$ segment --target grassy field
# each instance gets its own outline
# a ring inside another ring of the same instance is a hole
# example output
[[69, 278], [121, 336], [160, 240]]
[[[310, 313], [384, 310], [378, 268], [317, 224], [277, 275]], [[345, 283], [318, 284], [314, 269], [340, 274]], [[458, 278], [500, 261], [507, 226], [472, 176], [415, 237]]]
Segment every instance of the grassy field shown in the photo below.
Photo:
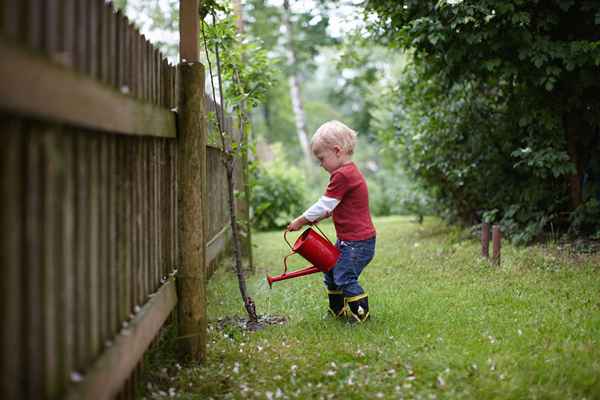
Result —
[[[600, 262], [598, 256], [571, 257], [559, 251], [556, 244], [542, 247], [515, 248], [505, 244], [501, 268], [494, 268], [479, 257], [480, 244], [463, 232], [448, 228], [432, 219], [419, 226], [407, 218], [389, 217], [375, 220], [378, 236], [376, 255], [360, 279], [369, 294], [372, 320], [364, 324], [351, 326], [326, 316], [326, 294], [319, 274], [277, 283], [270, 290], [264, 275], [283, 272], [282, 259], [289, 249], [283, 240], [282, 232], [254, 234], [257, 274], [249, 278], [249, 286], [260, 314], [286, 316], [287, 324], [269, 326], [257, 332], [248, 332], [233, 324], [218, 323], [219, 318], [244, 315], [235, 278], [226, 266], [210, 280], [208, 309], [211, 322], [208, 362], [202, 366], [181, 366], [164, 357], [147, 384], [146, 397], [172, 396], [193, 399], [222, 398], [293, 399], [456, 399], [600, 399]], [[299, 256], [294, 256], [296, 267], [304, 265]], [[332, 234], [332, 226], [324, 224], [324, 230]]]

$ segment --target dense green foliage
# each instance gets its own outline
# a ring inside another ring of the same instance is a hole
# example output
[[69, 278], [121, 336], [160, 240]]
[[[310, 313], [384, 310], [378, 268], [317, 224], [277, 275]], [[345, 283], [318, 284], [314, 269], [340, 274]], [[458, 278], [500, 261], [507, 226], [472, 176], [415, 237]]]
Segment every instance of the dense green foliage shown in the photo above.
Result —
[[[598, 399], [600, 391], [600, 332], [598, 256], [582, 256], [576, 263], [557, 245], [522, 247], [504, 246], [502, 268], [493, 268], [479, 257], [480, 245], [462, 232], [429, 218], [421, 225], [413, 224], [409, 218], [375, 218], [378, 237], [376, 257], [362, 274], [362, 283], [368, 292], [373, 319], [365, 325], [351, 327], [326, 317], [327, 299], [320, 274], [279, 282], [270, 290], [263, 273], [277, 274], [283, 271], [282, 259], [289, 251], [280, 231], [255, 234], [257, 270], [261, 272], [248, 282], [263, 315], [278, 315], [287, 317], [287, 324], [269, 326], [258, 332], [243, 331], [242, 308], [235, 298], [237, 284], [223, 267], [211, 280], [208, 287], [209, 348], [207, 361], [202, 365], [177, 365], [167, 357], [159, 368], [150, 363], [145, 389], [147, 398], [161, 390], [182, 399], [475, 399]], [[304, 266], [305, 262], [298, 257], [290, 257], [290, 269]], [[321, 224], [327, 235], [334, 233], [331, 224]]]
[[534, 1], [512, 0], [459, 1], [369, 0], [366, 6], [376, 24], [371, 31], [383, 44], [403, 50], [412, 58], [405, 73], [383, 102], [394, 105], [389, 107], [392, 117], [380, 124], [380, 139], [397, 149], [399, 158], [427, 190], [443, 215], [465, 223], [472, 223], [485, 218], [502, 222], [507, 232], [520, 241], [532, 240], [544, 229], [569, 227], [574, 231], [600, 236], [600, 217], [596, 201], [600, 196], [600, 3], [593, 1]]
[[280, 229], [286, 227], [289, 222], [300, 214], [306, 206], [307, 198], [307, 189], [303, 174], [298, 168], [291, 166], [283, 160], [281, 146], [275, 146], [276, 152], [276, 158], [270, 162], [258, 163], [251, 178], [253, 190], [252, 198], [253, 215], [252, 224], [255, 229], [264, 230]]

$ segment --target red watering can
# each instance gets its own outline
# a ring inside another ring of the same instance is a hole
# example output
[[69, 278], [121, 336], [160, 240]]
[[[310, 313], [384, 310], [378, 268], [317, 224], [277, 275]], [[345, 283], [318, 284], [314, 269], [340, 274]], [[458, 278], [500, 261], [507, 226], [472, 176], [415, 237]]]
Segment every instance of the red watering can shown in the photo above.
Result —
[[[292, 247], [287, 238], [287, 229], [284, 234], [284, 239], [290, 247], [291, 251], [284, 259], [284, 273], [276, 276], [267, 276], [267, 280], [271, 288], [273, 282], [294, 278], [319, 272], [329, 272], [335, 265], [340, 254], [338, 250], [321, 230], [316, 225], [312, 225], [322, 234], [322, 236], [309, 227], [300, 235]], [[308, 261], [313, 264], [297, 271], [288, 272], [287, 262], [287, 258], [297, 253], [301, 255]]]

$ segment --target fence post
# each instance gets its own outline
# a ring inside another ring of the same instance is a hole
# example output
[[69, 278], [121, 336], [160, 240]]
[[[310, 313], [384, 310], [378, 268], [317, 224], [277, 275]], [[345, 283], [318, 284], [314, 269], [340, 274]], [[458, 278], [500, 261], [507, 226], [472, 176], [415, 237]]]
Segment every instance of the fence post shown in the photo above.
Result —
[[489, 223], [488, 223], [483, 222], [482, 225], [481, 240], [481, 244], [482, 248], [481, 249], [482, 257], [487, 258], [489, 257], [489, 236], [490, 232], [489, 227]]
[[498, 266], [500, 265], [501, 257], [501, 230], [499, 225], [493, 225], [492, 232], [493, 251], [492, 258], [492, 263]]
[[204, 112], [204, 66], [199, 63], [182, 62], [178, 67], [180, 77], [178, 115], [178, 136], [177, 140], [178, 156], [178, 226], [180, 242], [180, 259], [178, 275], [179, 303], [178, 312], [182, 354], [190, 355], [194, 360], [204, 360], [206, 353], [206, 331], [207, 327], [206, 308], [206, 240], [204, 226], [207, 218], [206, 207], [206, 149], [207, 127]]

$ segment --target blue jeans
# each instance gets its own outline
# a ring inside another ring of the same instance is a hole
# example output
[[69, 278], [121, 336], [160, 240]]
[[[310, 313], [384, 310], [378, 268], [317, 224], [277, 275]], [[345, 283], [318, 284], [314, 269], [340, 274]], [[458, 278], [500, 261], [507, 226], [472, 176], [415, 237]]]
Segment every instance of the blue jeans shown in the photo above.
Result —
[[329, 290], [341, 290], [345, 297], [353, 297], [364, 293], [363, 289], [358, 282], [358, 278], [363, 270], [373, 258], [375, 250], [376, 237], [370, 239], [357, 241], [337, 241], [336, 246], [340, 251], [340, 255], [334, 268], [328, 272], [324, 274], [324, 282]]

